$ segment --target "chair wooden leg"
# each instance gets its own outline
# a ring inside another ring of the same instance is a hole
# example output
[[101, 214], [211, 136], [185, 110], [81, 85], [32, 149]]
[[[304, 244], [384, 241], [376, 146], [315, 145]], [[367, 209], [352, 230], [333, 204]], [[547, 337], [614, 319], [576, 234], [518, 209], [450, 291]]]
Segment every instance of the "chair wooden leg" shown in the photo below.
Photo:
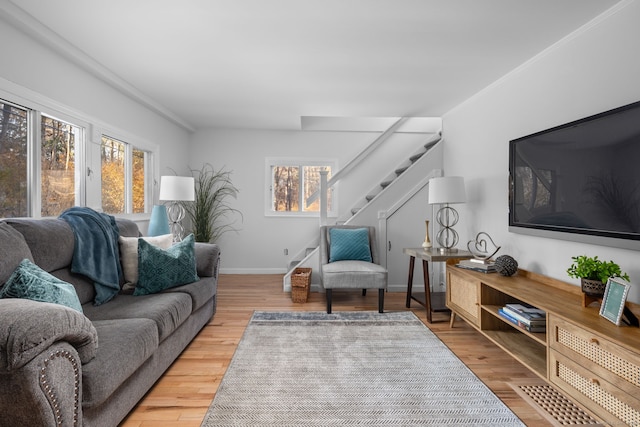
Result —
[[330, 314], [331, 314], [332, 310], [332, 289], [326, 289], [326, 295], [327, 309], [327, 313]]
[[362, 289], [362, 296], [366, 296], [367, 289]]
[[378, 305], [379, 313], [383, 313], [384, 311], [384, 289], [379, 289], [378, 294]]

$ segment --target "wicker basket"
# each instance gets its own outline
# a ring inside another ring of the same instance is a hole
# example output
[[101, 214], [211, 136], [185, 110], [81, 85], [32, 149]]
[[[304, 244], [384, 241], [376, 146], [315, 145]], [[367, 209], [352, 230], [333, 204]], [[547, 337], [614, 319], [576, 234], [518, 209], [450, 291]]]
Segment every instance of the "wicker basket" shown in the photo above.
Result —
[[291, 276], [291, 280], [292, 292], [291, 290], [292, 301], [296, 303], [304, 303], [306, 302], [310, 292], [311, 273], [312, 269], [310, 268], [295, 268]]

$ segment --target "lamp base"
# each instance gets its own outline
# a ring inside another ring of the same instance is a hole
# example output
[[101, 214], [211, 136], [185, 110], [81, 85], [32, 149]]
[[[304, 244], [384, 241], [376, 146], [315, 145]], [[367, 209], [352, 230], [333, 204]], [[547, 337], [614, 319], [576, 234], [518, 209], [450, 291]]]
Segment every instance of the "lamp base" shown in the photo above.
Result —
[[181, 242], [184, 234], [184, 229], [181, 222], [185, 215], [185, 210], [178, 202], [174, 201], [167, 207], [167, 211], [171, 232], [173, 235], [173, 242], [176, 243]]
[[455, 248], [448, 248], [440, 247], [442, 248], [438, 248], [439, 253], [444, 254], [457, 253], [459, 249]]

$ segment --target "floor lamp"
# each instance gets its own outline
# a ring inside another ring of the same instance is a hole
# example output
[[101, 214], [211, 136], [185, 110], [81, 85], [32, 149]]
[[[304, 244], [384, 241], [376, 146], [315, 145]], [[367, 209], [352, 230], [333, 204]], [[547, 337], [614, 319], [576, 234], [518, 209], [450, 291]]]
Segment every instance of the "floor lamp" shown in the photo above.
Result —
[[440, 252], [445, 253], [457, 252], [456, 245], [459, 239], [458, 233], [453, 228], [458, 221], [459, 217], [458, 212], [449, 204], [462, 203], [466, 202], [466, 195], [463, 177], [455, 176], [443, 177], [433, 178], [429, 180], [429, 187], [428, 204], [440, 204], [444, 205], [438, 211], [436, 215], [436, 220], [441, 227], [440, 231], [436, 234], [436, 240], [440, 247]]
[[185, 215], [184, 207], [178, 202], [185, 201], [195, 201], [195, 181], [193, 177], [170, 176], [161, 176], [159, 200], [170, 202], [167, 208], [167, 211], [170, 227], [174, 242], [180, 242], [183, 237], [184, 229], [182, 225], [182, 221]]

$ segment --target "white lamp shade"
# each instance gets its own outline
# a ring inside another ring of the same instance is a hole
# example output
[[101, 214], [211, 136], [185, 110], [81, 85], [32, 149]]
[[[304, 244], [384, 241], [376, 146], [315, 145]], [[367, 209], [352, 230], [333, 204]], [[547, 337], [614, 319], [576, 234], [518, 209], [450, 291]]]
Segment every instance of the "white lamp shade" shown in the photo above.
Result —
[[195, 181], [193, 177], [169, 176], [161, 176], [159, 199], [165, 201], [195, 201]]
[[448, 177], [440, 177], [429, 179], [429, 185], [428, 204], [442, 204], [446, 203], [450, 204], [457, 203], [464, 203], [466, 200], [466, 195], [464, 183], [464, 178], [459, 176], [452, 176]]

